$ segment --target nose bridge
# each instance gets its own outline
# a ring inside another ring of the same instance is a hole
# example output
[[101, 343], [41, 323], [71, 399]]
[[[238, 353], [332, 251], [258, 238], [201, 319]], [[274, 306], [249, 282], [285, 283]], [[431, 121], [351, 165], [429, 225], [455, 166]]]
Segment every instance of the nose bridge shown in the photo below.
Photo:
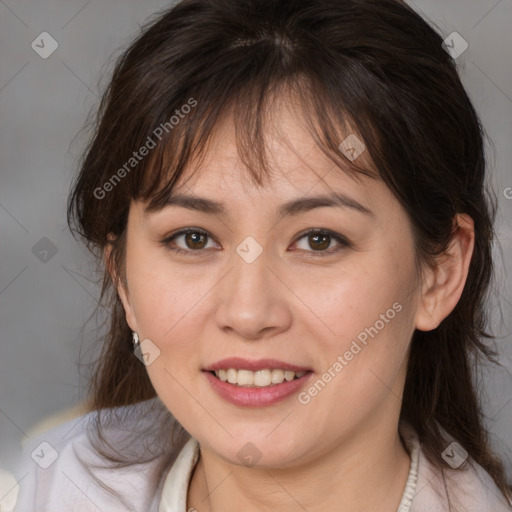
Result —
[[228, 328], [238, 332], [242, 337], [255, 339], [259, 337], [263, 331], [267, 332], [269, 328], [284, 328], [289, 320], [289, 314], [280, 292], [278, 281], [268, 267], [272, 266], [269, 261], [270, 249], [265, 250], [253, 237], [247, 237], [237, 247], [231, 259], [231, 271], [226, 275], [224, 283], [219, 289], [219, 306], [216, 312], [216, 320], [219, 327], [224, 329]]
[[267, 266], [269, 262], [269, 249], [264, 250], [263, 246], [258, 243], [254, 237], [249, 236], [238, 245], [232, 258], [233, 268], [230, 274], [230, 297], [238, 304], [242, 304], [246, 303], [254, 309], [257, 304], [261, 306], [268, 299], [264, 297], [265, 294], [271, 292], [272, 286], [269, 279], [269, 270]]

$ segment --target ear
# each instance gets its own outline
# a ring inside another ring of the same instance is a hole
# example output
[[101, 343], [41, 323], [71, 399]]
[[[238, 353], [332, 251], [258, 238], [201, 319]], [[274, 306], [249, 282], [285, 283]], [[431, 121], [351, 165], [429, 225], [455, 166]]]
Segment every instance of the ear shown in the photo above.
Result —
[[474, 221], [468, 214], [457, 214], [454, 219], [455, 231], [451, 242], [446, 252], [440, 256], [434, 269], [428, 270], [423, 281], [420, 300], [415, 319], [415, 327], [422, 331], [429, 331], [435, 329], [453, 310], [461, 297], [466, 281], [474, 246]]
[[103, 255], [105, 266], [110, 276], [119, 296], [125, 311], [126, 320], [132, 331], [138, 332], [137, 322], [129, 296], [127, 286], [123, 283], [123, 279], [118, 277], [111, 259], [111, 253], [113, 249], [115, 237], [111, 233], [108, 236], [109, 242], [104, 246]]

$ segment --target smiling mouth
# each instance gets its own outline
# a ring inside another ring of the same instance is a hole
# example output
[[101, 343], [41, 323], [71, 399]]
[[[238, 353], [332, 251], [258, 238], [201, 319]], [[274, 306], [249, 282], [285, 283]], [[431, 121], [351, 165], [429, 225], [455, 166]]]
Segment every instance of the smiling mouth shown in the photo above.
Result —
[[209, 372], [221, 381], [226, 382], [235, 386], [259, 388], [266, 387], [271, 387], [298, 379], [311, 372], [305, 371], [300, 371], [296, 372], [288, 370], [276, 369], [264, 369], [255, 371], [239, 369], [229, 368], [227, 369], [222, 369]]

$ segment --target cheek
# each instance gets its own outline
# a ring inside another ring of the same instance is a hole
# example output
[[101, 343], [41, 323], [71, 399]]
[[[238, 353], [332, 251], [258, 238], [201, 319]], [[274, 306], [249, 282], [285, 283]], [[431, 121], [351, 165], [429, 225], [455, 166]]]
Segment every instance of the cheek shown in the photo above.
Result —
[[129, 279], [130, 296], [140, 329], [144, 336], [154, 340], [158, 344], [165, 344], [167, 340], [172, 339], [175, 333], [182, 329], [182, 324], [191, 315], [214, 284], [214, 280], [200, 270], [194, 270], [192, 265], [185, 268], [178, 268], [170, 263], [170, 259], [165, 257], [165, 252], [150, 250], [145, 251], [141, 248], [134, 249], [127, 261], [127, 271]]
[[326, 280], [323, 286], [307, 283], [303, 291], [310, 297], [312, 308], [328, 329], [321, 330], [332, 335], [327, 337], [344, 345], [376, 324], [379, 332], [390, 331], [389, 326], [402, 322], [405, 316], [404, 311], [411, 301], [410, 283], [413, 277], [411, 265], [406, 262], [399, 266], [392, 260], [387, 260], [380, 255], [366, 255], [354, 260], [353, 264], [344, 268], [335, 279]]
[[191, 265], [178, 268], [159, 254], [151, 254], [151, 250], [135, 249], [127, 263], [130, 291], [132, 302], [142, 336], [151, 340], [157, 347], [158, 355], [147, 368], [148, 375], [157, 393], [171, 411], [176, 414], [178, 419], [187, 422], [188, 414], [202, 414], [200, 408], [196, 411], [190, 397], [191, 391], [198, 400], [197, 382], [201, 377], [200, 368], [201, 340], [205, 339], [204, 326], [208, 319], [205, 307], [209, 294], [216, 281], [216, 277], [198, 269]]
[[[344, 403], [350, 409], [363, 399], [367, 403], [379, 396], [379, 389], [386, 394], [388, 385], [392, 385], [405, 359], [409, 342], [414, 330], [414, 316], [415, 304], [410, 283], [414, 282], [415, 269], [412, 255], [402, 255], [401, 261], [391, 249], [387, 254], [383, 251], [373, 254], [368, 253], [347, 266], [336, 280], [332, 280], [327, 294], [314, 295], [317, 314], [329, 329], [321, 328], [324, 334], [315, 338], [321, 349], [321, 364], [323, 372], [329, 369], [336, 375], [334, 385], [329, 384], [334, 402], [340, 404]], [[338, 398], [343, 390], [343, 399]]]
[[413, 330], [413, 311], [397, 290], [377, 288], [350, 287], [338, 289], [339, 305], [330, 305], [328, 322], [337, 335], [328, 334], [316, 339], [318, 344], [317, 351], [321, 353], [318, 376], [300, 397], [300, 402], [314, 418], [317, 425], [335, 437], [340, 427], [340, 418], [345, 418], [346, 425], [364, 422], [383, 407], [394, 407], [397, 399], [401, 394], [401, 379], [406, 363], [407, 350]]

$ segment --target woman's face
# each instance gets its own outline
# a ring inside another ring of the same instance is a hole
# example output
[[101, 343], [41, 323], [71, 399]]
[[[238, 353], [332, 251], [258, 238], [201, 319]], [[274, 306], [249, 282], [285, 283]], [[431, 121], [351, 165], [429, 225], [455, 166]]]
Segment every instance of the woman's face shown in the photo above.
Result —
[[[405, 212], [382, 181], [365, 178], [360, 182], [348, 178], [320, 151], [298, 117], [283, 104], [278, 112], [280, 135], [274, 134], [268, 139], [274, 173], [261, 189], [249, 182], [237, 154], [233, 126], [227, 122], [218, 128], [199, 172], [172, 193], [190, 197], [188, 206], [173, 204], [155, 213], [145, 214], [143, 203], [133, 202], [129, 213], [126, 256], [127, 293], [120, 289], [130, 327], [139, 334], [148, 358], [147, 372], [160, 398], [189, 433], [207, 450], [234, 464], [258, 464], [269, 467], [290, 467], [330, 453], [353, 436], [396, 430], [407, 361], [407, 351], [419, 308], [411, 227]], [[343, 200], [319, 207], [317, 198], [336, 194]], [[191, 227], [193, 232], [161, 243], [178, 230]], [[212, 212], [210, 202], [218, 203], [222, 211]], [[310, 227], [321, 233], [304, 234]], [[211, 373], [212, 367], [230, 372]]]

